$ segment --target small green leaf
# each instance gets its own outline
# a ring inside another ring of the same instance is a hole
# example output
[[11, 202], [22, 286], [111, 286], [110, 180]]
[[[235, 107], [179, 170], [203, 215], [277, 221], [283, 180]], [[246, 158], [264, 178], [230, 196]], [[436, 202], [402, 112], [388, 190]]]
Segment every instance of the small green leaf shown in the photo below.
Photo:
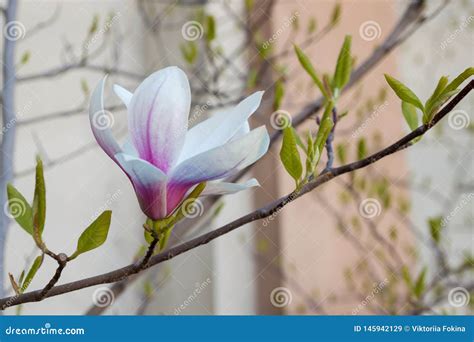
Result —
[[331, 14], [330, 25], [333, 26], [334, 26], [339, 23], [341, 15], [341, 5], [340, 3], [336, 3]]
[[87, 252], [96, 248], [102, 245], [106, 241], [110, 225], [112, 212], [108, 210], [102, 213], [99, 217], [86, 228], [79, 238], [77, 245], [76, 251], [71, 255], [70, 259], [74, 259], [81, 254]]
[[42, 233], [44, 229], [46, 213], [46, 193], [44, 177], [43, 166], [41, 159], [38, 156], [37, 160], [36, 173], [36, 179], [34, 195], [33, 204], [33, 237], [35, 241], [39, 247], [43, 245], [42, 238]]
[[294, 45], [294, 49], [297, 55], [299, 61], [301, 65], [304, 69], [310, 76], [313, 80], [314, 82], [320, 90], [324, 97], [328, 98], [328, 96], [322, 82], [318, 76], [311, 62], [305, 53], [296, 45]]
[[345, 164], [347, 159], [346, 156], [347, 156], [346, 147], [342, 144], [338, 144], [336, 148], [337, 154], [338, 159], [341, 164]]
[[99, 23], [99, 17], [96, 13], [93, 17], [91, 25], [89, 28], [89, 35], [91, 35], [95, 33], [97, 31]]
[[394, 78], [386, 74], [385, 73], [385, 77], [387, 82], [401, 100], [409, 103], [415, 106], [420, 109], [424, 112], [424, 108], [421, 102], [417, 96], [406, 86], [402, 83]]
[[275, 111], [279, 109], [281, 105], [282, 99], [283, 101], [284, 91], [284, 86], [282, 81], [280, 80], [278, 80], [275, 84], [274, 91], [274, 95], [273, 110]]
[[418, 298], [420, 298], [422, 295], [424, 291], [425, 287], [425, 281], [426, 277], [427, 269], [425, 266], [422, 271], [420, 273], [414, 285], [413, 290], [414, 295]]
[[312, 33], [316, 32], [317, 28], [317, 22], [315, 18], [316, 17], [311, 17], [308, 26], [308, 34], [312, 34]]
[[438, 245], [441, 239], [442, 221], [442, 216], [438, 216], [436, 217], [429, 218], [428, 223], [430, 229], [430, 233], [433, 240], [434, 240]]
[[316, 136], [315, 143], [315, 148], [316, 146], [318, 150], [320, 153], [323, 149], [329, 135], [334, 125], [333, 121], [332, 120], [330, 116], [324, 117], [324, 115], [323, 114], [323, 118], [320, 124], [320, 126]]
[[367, 155], [367, 149], [366, 142], [365, 138], [360, 138], [357, 145], [357, 155], [359, 160], [364, 159]]
[[33, 235], [33, 210], [29, 204], [23, 196], [12, 184], [8, 184], [7, 187], [8, 205], [11, 217], [15, 218], [17, 222], [28, 234]]
[[308, 131], [307, 136], [307, 143], [306, 156], [307, 154], [306, 163], [306, 175], [307, 175], [311, 174], [314, 170], [315, 166], [315, 161], [316, 157], [314, 148], [314, 140], [312, 135], [310, 131]]
[[81, 79], [81, 89], [85, 96], [88, 96], [89, 94], [89, 87], [87, 81], [85, 79]]
[[197, 45], [194, 41], [190, 41], [185, 44], [181, 44], [180, 46], [181, 52], [185, 61], [189, 64], [194, 64], [196, 60], [198, 55], [198, 50]]
[[20, 63], [23, 65], [27, 64], [30, 59], [31, 53], [28, 51], [27, 51], [22, 55]]
[[256, 86], [258, 73], [256, 69], [254, 68], [252, 68], [248, 73], [247, 82], [246, 86], [250, 89], [255, 87]]
[[402, 274], [402, 278], [406, 284], [409, 289], [412, 289], [412, 281], [411, 276], [409, 270], [406, 265], [403, 265], [401, 269]]
[[296, 143], [298, 147], [300, 147], [305, 153], [306, 154], [308, 153], [307, 149], [300, 137], [294, 129], [293, 127], [292, 127], [294, 135], [296, 139]]
[[41, 266], [44, 258], [43, 254], [37, 257], [36, 257], [23, 282], [21, 286], [21, 292], [23, 292], [28, 288], [37, 272]]
[[298, 186], [302, 173], [302, 164], [298, 150], [294, 131], [293, 131], [292, 127], [286, 127], [283, 132], [283, 139], [282, 146], [280, 152], [280, 158], [286, 170], [295, 181]]
[[448, 79], [446, 76], [442, 76], [444, 77], [441, 77], [434, 91], [430, 97], [425, 103], [425, 116], [429, 117], [429, 119], [425, 119], [424, 121], [430, 121], [433, 113], [436, 109], [433, 105], [443, 93], [448, 83]]
[[253, 9], [254, 5], [254, 0], [245, 0], [245, 7], [247, 12], [249, 12]]
[[346, 36], [343, 44], [340, 51], [337, 62], [332, 82], [332, 88], [337, 95], [344, 87], [348, 83], [350, 78], [352, 65], [351, 50], [351, 36]]
[[207, 25], [206, 38], [208, 42], [210, 42], [214, 40], [216, 36], [216, 27], [215, 20], [214, 16], [210, 15], [208, 15], [207, 18]]
[[401, 105], [402, 109], [402, 112], [407, 123], [409, 127], [412, 131], [416, 129], [419, 125], [417, 111], [416, 112], [416, 107], [411, 104], [404, 101], [403, 100]]
[[472, 76], [474, 76], [474, 67], [470, 67], [465, 70], [446, 86], [443, 93], [447, 93], [455, 90], [467, 79]]

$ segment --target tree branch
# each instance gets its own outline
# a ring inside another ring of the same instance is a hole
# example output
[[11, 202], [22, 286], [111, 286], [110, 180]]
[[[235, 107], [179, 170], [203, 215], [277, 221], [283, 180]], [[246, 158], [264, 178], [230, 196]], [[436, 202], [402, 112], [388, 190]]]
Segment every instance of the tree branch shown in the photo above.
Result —
[[[265, 206], [239, 218], [217, 229], [186, 242], [150, 258], [145, 269], [171, 259], [188, 251], [203, 245], [244, 225], [279, 213], [282, 208], [302, 196], [308, 193], [338, 176], [363, 168], [385, 157], [411, 146], [414, 138], [422, 136], [450, 112], [474, 87], [474, 80], [471, 80], [461, 91], [438, 112], [430, 123], [421, 126], [389, 146], [363, 159], [323, 172], [315, 179], [301, 188]], [[88, 278], [53, 287], [45, 297], [50, 297], [101, 284], [116, 282], [124, 279], [143, 270], [140, 264], [132, 264], [122, 268], [103, 274]], [[0, 306], [4, 309], [11, 306], [34, 301], [41, 289], [16, 296], [0, 299]]]

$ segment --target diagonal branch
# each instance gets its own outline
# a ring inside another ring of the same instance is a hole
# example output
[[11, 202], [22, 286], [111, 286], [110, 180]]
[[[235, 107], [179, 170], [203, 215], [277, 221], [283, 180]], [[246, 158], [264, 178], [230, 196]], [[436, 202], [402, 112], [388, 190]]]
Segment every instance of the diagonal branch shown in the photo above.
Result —
[[[363, 159], [324, 172], [315, 179], [301, 188], [265, 206], [235, 220], [215, 230], [186, 242], [150, 258], [145, 268], [149, 268], [210, 242], [246, 224], [271, 216], [277, 215], [284, 207], [298, 198], [310, 192], [338, 176], [363, 168], [383, 158], [413, 145], [413, 139], [423, 135], [434, 126], [452, 110], [474, 87], [474, 80], [471, 80], [461, 91], [438, 112], [430, 123], [421, 126], [389, 146]], [[122, 268], [103, 274], [88, 278], [53, 287], [45, 297], [51, 297], [97, 285], [116, 282], [127, 278], [142, 271], [142, 267], [138, 264], [132, 264]], [[0, 299], [0, 305], [2, 309], [19, 304], [35, 301], [41, 290], [37, 290], [19, 295]]]

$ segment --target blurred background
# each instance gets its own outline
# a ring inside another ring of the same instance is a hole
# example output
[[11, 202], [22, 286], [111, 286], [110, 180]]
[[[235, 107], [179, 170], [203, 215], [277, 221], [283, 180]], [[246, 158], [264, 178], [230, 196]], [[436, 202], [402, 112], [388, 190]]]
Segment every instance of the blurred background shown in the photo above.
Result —
[[[334, 140], [337, 166], [360, 159], [390, 144], [409, 132], [400, 110], [400, 101], [387, 86], [383, 74], [387, 72], [411, 87], [422, 100], [428, 98], [441, 75], [457, 75], [472, 64], [474, 53], [474, 5], [473, 1], [291, 0], [61, 1], [22, 1], [3, 1], [2, 147], [0, 184], [3, 189], [10, 180], [28, 199], [33, 194], [35, 155], [39, 154], [45, 163], [48, 209], [44, 238], [51, 250], [71, 253], [81, 232], [106, 208], [114, 211], [107, 244], [73, 261], [64, 271], [60, 284], [99, 274], [130, 264], [145, 243], [142, 228], [144, 220], [130, 182], [97, 145], [91, 133], [88, 114], [90, 92], [105, 74], [109, 74], [106, 107], [114, 114], [113, 132], [120, 141], [127, 135], [127, 112], [111, 89], [114, 82], [132, 90], [149, 74], [165, 66], [178, 65], [188, 74], [192, 89], [191, 126], [219, 111], [226, 110], [254, 91], [265, 90], [264, 102], [252, 119], [251, 127], [265, 124], [275, 137], [281, 132], [279, 117], [291, 118], [299, 133], [316, 128], [318, 112], [313, 106], [321, 95], [300, 65], [293, 50], [293, 42], [303, 49], [319, 73], [332, 73], [345, 35], [351, 35], [355, 69], [350, 86], [341, 99], [340, 112], [348, 112], [338, 124]], [[118, 284], [93, 287], [7, 310], [6, 314], [163, 314], [167, 315], [210, 314], [472, 314], [473, 268], [473, 96], [466, 97], [445, 120], [412, 147], [354, 173], [340, 177], [292, 203], [277, 214], [244, 227]], [[205, 211], [175, 228], [171, 242], [176, 244], [216, 228], [292, 191], [294, 184], [279, 160], [280, 139], [275, 139], [268, 154], [246, 173], [240, 181], [256, 176], [262, 187], [204, 202]], [[19, 275], [39, 255], [33, 240], [2, 211], [0, 265], [4, 297], [13, 293], [7, 274]], [[54, 273], [55, 261], [47, 259], [28, 289], [42, 288]]]

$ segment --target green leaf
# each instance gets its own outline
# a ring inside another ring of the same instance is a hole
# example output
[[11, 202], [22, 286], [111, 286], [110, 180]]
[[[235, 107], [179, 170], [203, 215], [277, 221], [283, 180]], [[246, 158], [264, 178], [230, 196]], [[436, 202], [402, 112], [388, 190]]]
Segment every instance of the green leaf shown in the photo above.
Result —
[[465, 70], [459, 75], [451, 82], [448, 84], [444, 90], [444, 94], [455, 90], [467, 79], [472, 76], [474, 76], [474, 67], [470, 67]]
[[419, 125], [417, 111], [416, 112], [416, 107], [411, 104], [404, 101], [403, 100], [401, 105], [402, 109], [402, 112], [407, 123], [409, 127], [412, 131], [416, 129]]
[[36, 179], [34, 195], [32, 210], [33, 208], [33, 237], [35, 241], [40, 248], [43, 244], [42, 239], [42, 233], [44, 229], [46, 213], [46, 193], [44, 177], [43, 166], [41, 159], [37, 157], [36, 175]]
[[313, 137], [310, 131], [308, 131], [307, 136], [307, 143], [306, 156], [307, 154], [306, 163], [306, 175], [308, 175], [314, 171], [315, 165], [315, 157], [316, 157]]
[[27, 64], [30, 59], [31, 55], [32, 54], [28, 51], [27, 51], [22, 55], [20, 63], [23, 65]]
[[274, 95], [273, 110], [275, 111], [279, 109], [281, 105], [282, 100], [284, 95], [284, 86], [282, 81], [280, 80], [278, 80], [275, 84], [274, 91]]
[[75, 252], [71, 255], [70, 259], [74, 259], [79, 255], [94, 249], [102, 245], [106, 241], [110, 225], [112, 212], [108, 210], [102, 213], [99, 217], [86, 228], [79, 238]]
[[336, 148], [337, 154], [338, 159], [341, 164], [345, 164], [347, 159], [346, 156], [347, 156], [346, 147], [342, 144], [338, 144]]
[[424, 112], [424, 107], [419, 99], [409, 88], [399, 81], [392, 77], [386, 74], [385, 75], [386, 81], [393, 90], [401, 100], [409, 103], [415, 106], [420, 109]]
[[298, 59], [300, 63], [304, 69], [310, 76], [312, 78], [314, 82], [320, 90], [324, 97], [328, 98], [328, 96], [322, 82], [318, 76], [311, 62], [307, 56], [297, 45], [294, 45], [294, 49], [297, 55]]
[[436, 110], [433, 106], [434, 104], [442, 94], [448, 83], [448, 79], [446, 76], [442, 76], [444, 77], [441, 77], [434, 91], [430, 97], [425, 103], [425, 116], [429, 117], [430, 119], [424, 119], [430, 121], [434, 110]]
[[30, 205], [23, 196], [12, 184], [8, 184], [7, 187], [8, 205], [11, 217], [13, 217], [16, 221], [28, 234], [33, 235], [33, 211]]
[[352, 65], [351, 50], [351, 36], [346, 36], [343, 44], [340, 51], [337, 62], [332, 82], [332, 86], [336, 94], [343, 89], [346, 84], [348, 83], [350, 78]]
[[403, 265], [401, 269], [402, 274], [402, 278], [410, 290], [411, 288], [412, 290], [412, 281], [411, 276], [409, 270], [406, 265]]
[[[293, 127], [292, 127], [294, 135], [296, 139], [296, 144], [307, 154], [308, 152], [306, 147], [301, 139], [297, 133], [294, 129]], [[308, 134], [310, 134], [309, 131]]]
[[197, 45], [194, 41], [190, 41], [185, 44], [180, 45], [180, 49], [184, 59], [188, 64], [194, 64], [196, 60], [198, 55], [198, 50]]
[[324, 115], [323, 118], [320, 124], [319, 130], [318, 130], [315, 141], [315, 145], [317, 148], [320, 153], [323, 149], [329, 135], [334, 125], [333, 120], [328, 116], [324, 118]]
[[44, 258], [43, 254], [37, 257], [36, 257], [23, 282], [21, 286], [21, 292], [23, 292], [28, 288], [37, 272], [41, 266]]
[[95, 14], [93, 17], [91, 25], [89, 28], [89, 35], [92, 35], [97, 31], [99, 23], [99, 15]]
[[438, 216], [436, 217], [429, 218], [428, 223], [430, 229], [430, 233], [433, 240], [434, 240], [438, 245], [441, 239], [442, 221], [442, 216]]
[[210, 15], [208, 15], [207, 18], [207, 27], [206, 38], [208, 42], [210, 42], [214, 40], [216, 36], [216, 27], [215, 20], [214, 16]]
[[295, 181], [298, 186], [302, 173], [302, 164], [299, 153], [297, 147], [296, 139], [295, 134], [292, 127], [286, 127], [283, 132], [283, 139], [282, 146], [280, 152], [280, 158], [286, 170]]
[[448, 92], [444, 92], [431, 104], [431, 108], [427, 112], [426, 110], [423, 116], [423, 123], [426, 124], [430, 122], [436, 113], [439, 109], [448, 99], [460, 91], [458, 89]]
[[359, 160], [364, 159], [367, 155], [367, 149], [366, 142], [365, 138], [360, 138], [358, 142], [357, 149], [357, 155]]
[[425, 281], [426, 277], [427, 269], [425, 266], [422, 271], [420, 273], [414, 285], [413, 290], [414, 295], [418, 298], [420, 298], [422, 295], [424, 291], [425, 287]]
[[315, 17], [311, 17], [308, 26], [308, 34], [312, 34], [312, 33], [316, 32], [317, 28], [317, 22]]
[[87, 81], [85, 79], [81, 79], [81, 89], [85, 96], [88, 96], [89, 94], [89, 87]]
[[341, 7], [340, 3], [336, 3], [331, 14], [330, 25], [333, 26], [334, 26], [339, 23], [341, 15]]
[[254, 0], [245, 0], [245, 7], [247, 12], [249, 12], [253, 9], [254, 5]]
[[246, 85], [249, 89], [253, 88], [256, 86], [258, 73], [256, 69], [254, 68], [252, 68], [248, 73], [248, 75]]

